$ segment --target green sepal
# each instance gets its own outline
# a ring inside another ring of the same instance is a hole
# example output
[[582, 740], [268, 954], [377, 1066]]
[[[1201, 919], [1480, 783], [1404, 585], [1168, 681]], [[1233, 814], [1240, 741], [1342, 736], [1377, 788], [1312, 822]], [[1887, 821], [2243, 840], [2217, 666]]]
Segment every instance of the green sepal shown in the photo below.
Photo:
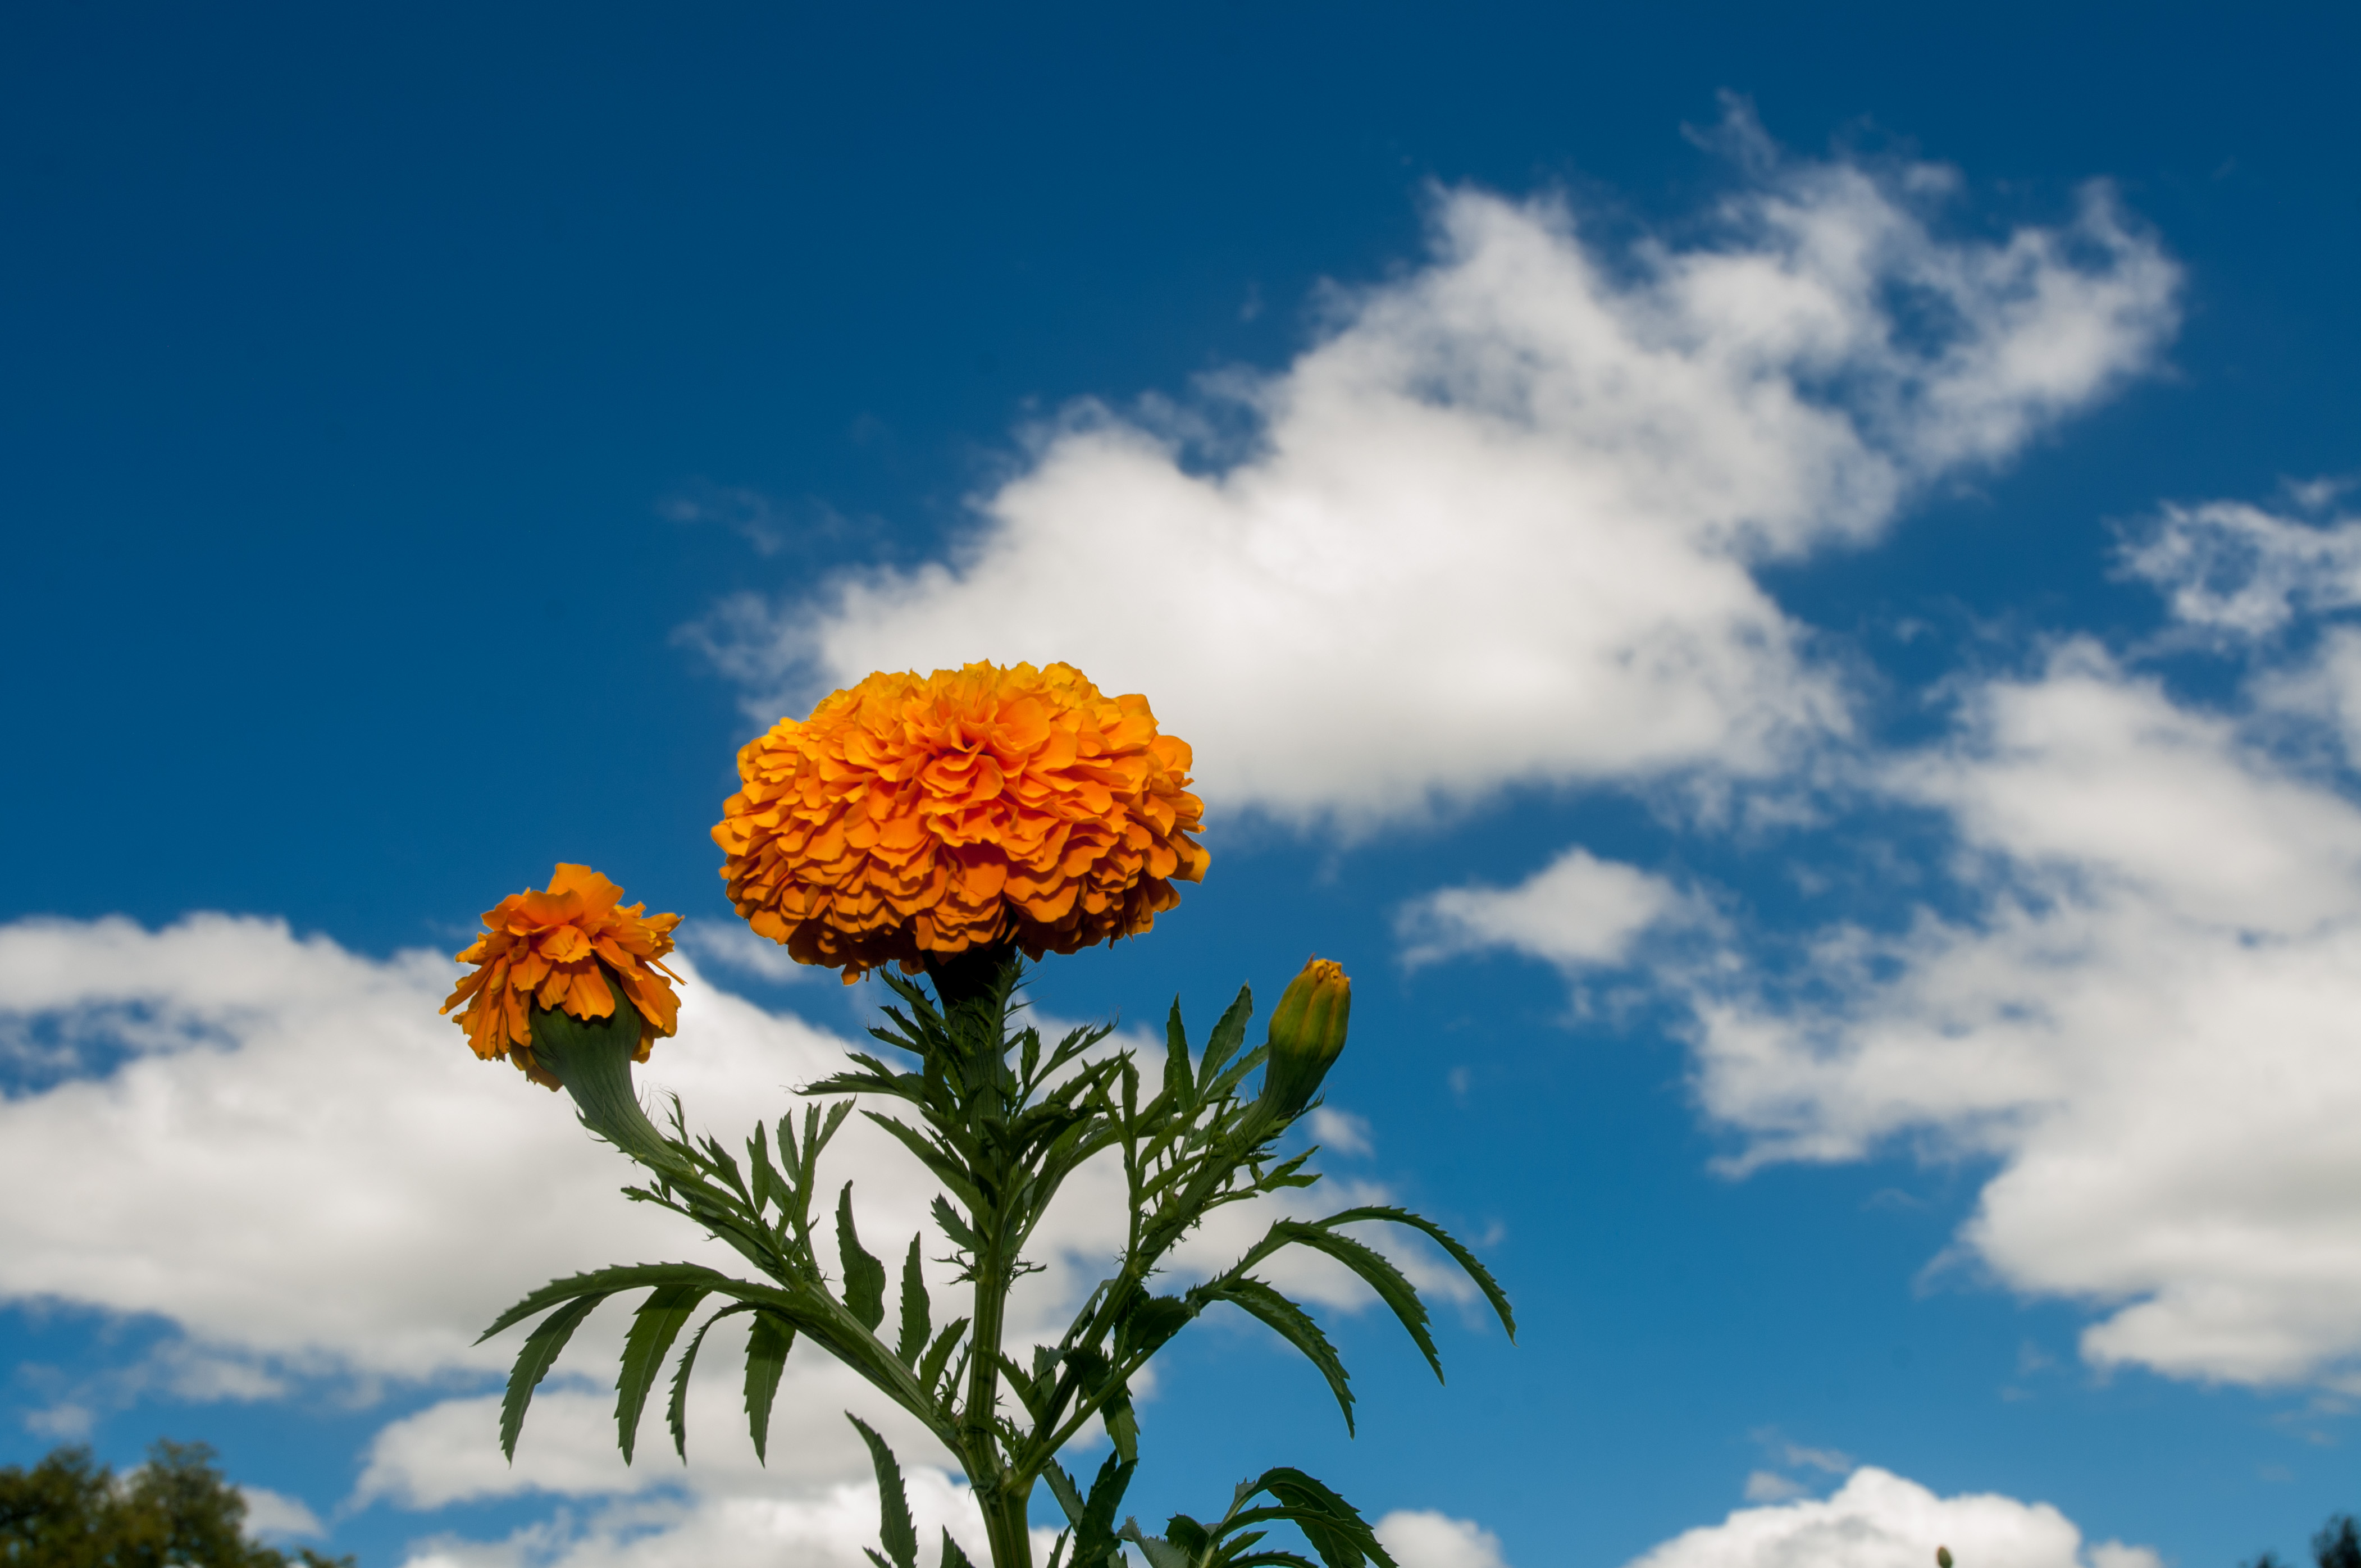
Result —
[[581, 1321], [606, 1298], [602, 1293], [578, 1297], [550, 1315], [529, 1334], [513, 1365], [502, 1402], [500, 1434], [503, 1453], [512, 1464], [514, 1450], [533, 1390], [544, 1378]]
[[636, 1311], [626, 1339], [618, 1376], [616, 1416], [620, 1445], [627, 1464], [633, 1460], [637, 1431], [649, 1393], [680, 1331], [710, 1290], [701, 1283], [682, 1282], [658, 1286]]
[[[917, 1568], [917, 1538], [901, 1471], [890, 1449], [882, 1436], [858, 1417], [847, 1412], [847, 1419], [855, 1426], [870, 1449], [880, 1492], [881, 1543], [894, 1568]], [[885, 1562], [871, 1551], [873, 1561]]]
[[837, 1215], [838, 1238], [844, 1303], [855, 1320], [871, 1332], [874, 1332], [883, 1321], [886, 1273], [884, 1265], [862, 1246], [855, 1226], [851, 1200], [852, 1182], [847, 1181], [840, 1191]]
[[777, 1388], [797, 1331], [792, 1323], [771, 1311], [757, 1309], [754, 1312], [747, 1346], [743, 1398], [752, 1440], [760, 1464], [767, 1464], [767, 1434]]

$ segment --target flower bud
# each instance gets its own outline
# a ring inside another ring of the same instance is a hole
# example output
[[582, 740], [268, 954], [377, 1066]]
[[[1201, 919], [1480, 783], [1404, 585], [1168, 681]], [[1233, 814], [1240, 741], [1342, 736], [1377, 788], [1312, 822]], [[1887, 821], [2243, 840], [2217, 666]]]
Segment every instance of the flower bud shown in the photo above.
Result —
[[1311, 1102], [1345, 1045], [1350, 1005], [1350, 981], [1337, 962], [1313, 958], [1289, 985], [1272, 1014], [1261, 1102], [1279, 1116], [1293, 1118]]

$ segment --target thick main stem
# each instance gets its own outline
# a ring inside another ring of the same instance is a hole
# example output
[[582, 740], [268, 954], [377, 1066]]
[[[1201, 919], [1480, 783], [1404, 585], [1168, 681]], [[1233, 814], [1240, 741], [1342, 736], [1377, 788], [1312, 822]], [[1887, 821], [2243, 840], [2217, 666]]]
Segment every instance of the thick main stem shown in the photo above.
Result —
[[[981, 1187], [994, 1209], [970, 1216], [980, 1246], [974, 1258], [968, 1386], [960, 1422], [966, 1469], [985, 1525], [993, 1568], [1031, 1568], [1031, 1541], [1027, 1514], [1030, 1486], [1011, 1474], [1000, 1449], [995, 1421], [1006, 1299], [1016, 1269], [1009, 1237], [1009, 1216], [998, 1208], [1005, 1200], [1005, 1170], [978, 1171]], [[957, 1030], [952, 1015], [968, 1003], [989, 998], [1013, 954], [1005, 948], [976, 950], [928, 963], [946, 1023]], [[1005, 1032], [1005, 1025], [994, 1020], [994, 1034]], [[1005, 1083], [1005, 1078], [995, 1071], [990, 1081]], [[1012, 1108], [1003, 1103], [998, 1109], [1004, 1118]]]

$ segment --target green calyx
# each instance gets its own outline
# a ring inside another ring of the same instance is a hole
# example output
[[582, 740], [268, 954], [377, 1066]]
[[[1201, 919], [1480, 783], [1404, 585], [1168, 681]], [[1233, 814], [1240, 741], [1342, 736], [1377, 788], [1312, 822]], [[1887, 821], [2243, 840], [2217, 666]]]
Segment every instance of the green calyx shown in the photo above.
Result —
[[642, 1111], [632, 1084], [631, 1065], [640, 1043], [643, 1022], [619, 982], [610, 973], [608, 980], [615, 1008], [605, 1019], [584, 1020], [562, 1010], [532, 1009], [531, 1023], [534, 1057], [558, 1078], [577, 1104], [585, 1125], [643, 1163], [659, 1164], [672, 1157], [664, 1138]]
[[1345, 1044], [1351, 998], [1349, 980], [1336, 962], [1314, 958], [1289, 985], [1274, 1011], [1269, 1026], [1268, 1055], [1260, 1102], [1279, 1117], [1295, 1117], [1309, 1104]]

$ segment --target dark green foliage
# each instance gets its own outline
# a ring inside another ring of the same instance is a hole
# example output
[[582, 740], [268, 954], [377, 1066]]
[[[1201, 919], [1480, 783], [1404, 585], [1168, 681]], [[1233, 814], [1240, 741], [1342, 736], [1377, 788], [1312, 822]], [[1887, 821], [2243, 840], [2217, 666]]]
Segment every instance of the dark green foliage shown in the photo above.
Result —
[[[2333, 1514], [2310, 1542], [2316, 1568], [2361, 1568], [2361, 1526], [2351, 1514]], [[2288, 1568], [2274, 1551], [2266, 1550], [2249, 1563], [2242, 1563], [2239, 1568]]]
[[159, 1441], [150, 1450], [148, 1463], [127, 1476], [118, 1477], [81, 1447], [60, 1447], [32, 1468], [0, 1467], [0, 1563], [8, 1568], [354, 1568], [352, 1557], [329, 1558], [306, 1548], [291, 1556], [245, 1536], [246, 1502], [214, 1464], [209, 1445]]
[[[1212, 1524], [1176, 1515], [1159, 1538], [1115, 1522], [1139, 1455], [1139, 1425], [1129, 1386], [1160, 1348], [1210, 1308], [1227, 1303], [1261, 1321], [1314, 1365], [1352, 1427], [1354, 1402], [1345, 1365], [1312, 1315], [1270, 1283], [1264, 1264], [1290, 1246], [1322, 1253], [1368, 1284], [1439, 1377], [1442, 1363], [1426, 1308], [1400, 1264], [1346, 1227], [1389, 1225], [1420, 1232], [1470, 1277], [1513, 1338], [1507, 1297], [1475, 1256], [1434, 1223], [1397, 1207], [1355, 1207], [1314, 1220], [1281, 1219], [1229, 1267], [1177, 1294], [1152, 1290], [1176, 1247], [1217, 1209], [1314, 1185], [1311, 1152], [1281, 1153], [1295, 1112], [1246, 1086], [1271, 1047], [1246, 1044], [1253, 996], [1243, 988], [1194, 1056], [1176, 1002], [1149, 1094], [1132, 1052], [1093, 1053], [1109, 1029], [1076, 1029], [1052, 1044], [1016, 1022], [1021, 966], [1005, 955], [970, 955], [936, 971], [937, 995], [890, 972], [879, 976], [900, 1000], [873, 1036], [918, 1064], [914, 1071], [867, 1053], [802, 1093], [849, 1097], [754, 1132], [741, 1161], [711, 1136], [691, 1138], [677, 1102], [665, 1135], [620, 1091], [582, 1103], [586, 1120], [652, 1174], [626, 1195], [681, 1212], [754, 1265], [759, 1280], [686, 1264], [619, 1266], [550, 1283], [502, 1315], [490, 1332], [539, 1317], [521, 1349], [503, 1407], [502, 1442], [511, 1453], [528, 1400], [581, 1321], [609, 1296], [640, 1293], [618, 1378], [619, 1440], [627, 1459], [653, 1387], [701, 1305], [719, 1308], [687, 1335], [670, 1385], [666, 1423], [682, 1449], [689, 1375], [711, 1323], [732, 1313], [749, 1314], [744, 1403], [759, 1456], [789, 1348], [800, 1337], [851, 1368], [911, 1416], [954, 1456], [973, 1486], [997, 1568], [1029, 1563], [1026, 1507], [1037, 1481], [1049, 1486], [1069, 1519], [1050, 1568], [1113, 1568], [1129, 1541], [1152, 1568], [1313, 1568], [1312, 1556], [1267, 1543], [1274, 1526], [1292, 1530], [1327, 1568], [1391, 1568], [1368, 1525], [1346, 1501], [1301, 1471], [1276, 1468], [1240, 1486], [1228, 1511]], [[924, 1234], [906, 1249], [898, 1288], [859, 1236], [851, 1183], [838, 1187], [829, 1263], [819, 1156], [853, 1107], [851, 1100], [941, 1185], [930, 1211], [972, 1308], [939, 1330], [924, 1272]], [[1121, 1159], [1128, 1213], [1124, 1244], [1056, 1343], [1005, 1343], [1005, 1309], [1036, 1229], [1069, 1176], [1097, 1156]], [[898, 1466], [877, 1432], [855, 1420], [878, 1471], [883, 1512], [878, 1568], [917, 1568], [917, 1541]], [[1115, 1449], [1084, 1496], [1054, 1459], [1095, 1421]], [[971, 1568], [946, 1535], [942, 1568]]]
[[2335, 1515], [2313, 1538], [2312, 1544], [2317, 1568], [2361, 1568], [2361, 1531], [2357, 1531], [2356, 1519], [2351, 1515]]

